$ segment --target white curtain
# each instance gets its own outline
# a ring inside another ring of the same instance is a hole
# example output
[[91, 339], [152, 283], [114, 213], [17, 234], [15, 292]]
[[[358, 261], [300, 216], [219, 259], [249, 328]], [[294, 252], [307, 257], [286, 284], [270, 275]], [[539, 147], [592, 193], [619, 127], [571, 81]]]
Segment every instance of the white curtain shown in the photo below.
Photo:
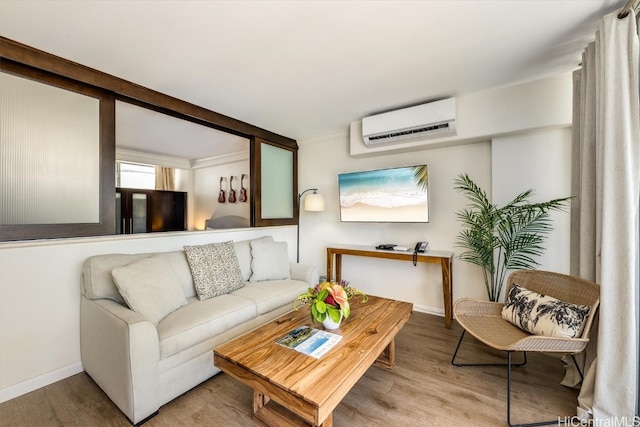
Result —
[[155, 188], [157, 190], [162, 190], [173, 191], [175, 188], [175, 177], [174, 168], [156, 166], [155, 171], [155, 175], [156, 179]]
[[[578, 400], [578, 415], [583, 419], [594, 419], [597, 425], [633, 425], [638, 389], [637, 341], [638, 337], [637, 324], [638, 308], [635, 296], [638, 285], [640, 172], [640, 119], [639, 94], [639, 45], [634, 13], [622, 19], [617, 18], [618, 11], [604, 17], [596, 34], [596, 41], [588, 46], [583, 55], [582, 69], [574, 73], [574, 140], [573, 149], [574, 203], [572, 207], [572, 273], [601, 284], [601, 302], [598, 325], [592, 332], [590, 344], [584, 358], [586, 374]], [[624, 419], [627, 424], [614, 424]]]

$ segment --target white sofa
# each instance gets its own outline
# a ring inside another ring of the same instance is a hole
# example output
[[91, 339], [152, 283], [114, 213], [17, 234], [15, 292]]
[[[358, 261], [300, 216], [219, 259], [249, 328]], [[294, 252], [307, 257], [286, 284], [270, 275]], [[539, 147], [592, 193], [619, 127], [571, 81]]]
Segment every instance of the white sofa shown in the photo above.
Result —
[[[292, 301], [310, 286], [318, 283], [317, 267], [286, 262], [289, 278], [272, 279], [256, 269], [272, 268], [274, 252], [267, 246], [257, 244], [271, 241], [275, 244], [287, 244], [267, 237], [250, 241], [232, 242], [245, 284], [239, 289], [201, 301], [198, 297], [185, 251], [139, 254], [112, 254], [93, 256], [84, 262], [80, 317], [82, 362], [85, 370], [129, 419], [133, 424], [139, 424], [157, 413], [160, 407], [219, 372], [213, 363], [213, 348], [292, 309]], [[143, 302], [152, 302], [156, 292], [144, 290], [144, 286], [156, 286], [158, 282], [166, 281], [168, 276], [172, 282], [178, 282], [186, 299], [181, 306], [160, 319], [142, 315], [129, 307], [125, 301], [135, 291], [146, 291], [150, 297]], [[161, 278], [140, 277], [140, 286], [130, 284], [123, 297], [121, 279], [114, 271], [124, 266], [127, 272], [141, 263], [156, 262], [164, 272]], [[173, 273], [168, 274], [165, 268], [169, 268]]]

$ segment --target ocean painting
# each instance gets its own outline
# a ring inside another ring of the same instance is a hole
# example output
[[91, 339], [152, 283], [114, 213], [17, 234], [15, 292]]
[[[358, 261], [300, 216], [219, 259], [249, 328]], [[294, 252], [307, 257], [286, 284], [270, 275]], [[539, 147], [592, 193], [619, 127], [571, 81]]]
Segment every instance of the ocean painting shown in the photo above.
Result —
[[427, 165], [421, 165], [341, 174], [338, 176], [341, 220], [347, 222], [428, 222], [429, 216]]

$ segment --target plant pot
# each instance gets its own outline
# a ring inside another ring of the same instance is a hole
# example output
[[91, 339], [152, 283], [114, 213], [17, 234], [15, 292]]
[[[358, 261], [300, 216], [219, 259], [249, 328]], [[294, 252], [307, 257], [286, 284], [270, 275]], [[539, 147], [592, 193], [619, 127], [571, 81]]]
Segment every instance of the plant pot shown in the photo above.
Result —
[[325, 329], [330, 330], [338, 329], [340, 326], [341, 322], [343, 318], [342, 311], [340, 311], [340, 317], [338, 321], [339, 322], [334, 322], [329, 316], [322, 322]]

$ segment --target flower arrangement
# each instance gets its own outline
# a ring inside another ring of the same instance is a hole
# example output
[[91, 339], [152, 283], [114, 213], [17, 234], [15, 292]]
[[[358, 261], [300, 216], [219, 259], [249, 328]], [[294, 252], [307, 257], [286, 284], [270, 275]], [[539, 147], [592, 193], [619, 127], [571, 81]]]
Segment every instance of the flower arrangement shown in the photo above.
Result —
[[345, 319], [349, 317], [350, 313], [349, 299], [356, 295], [362, 296], [362, 302], [366, 302], [368, 298], [366, 294], [359, 290], [350, 286], [348, 281], [342, 280], [339, 282], [324, 282], [312, 288], [308, 288], [308, 292], [302, 294], [295, 299], [293, 303], [294, 310], [298, 309], [297, 303], [302, 303], [302, 305], [309, 305], [311, 309], [311, 317], [313, 321], [322, 322], [328, 317], [335, 322], [339, 322], [342, 315]]

